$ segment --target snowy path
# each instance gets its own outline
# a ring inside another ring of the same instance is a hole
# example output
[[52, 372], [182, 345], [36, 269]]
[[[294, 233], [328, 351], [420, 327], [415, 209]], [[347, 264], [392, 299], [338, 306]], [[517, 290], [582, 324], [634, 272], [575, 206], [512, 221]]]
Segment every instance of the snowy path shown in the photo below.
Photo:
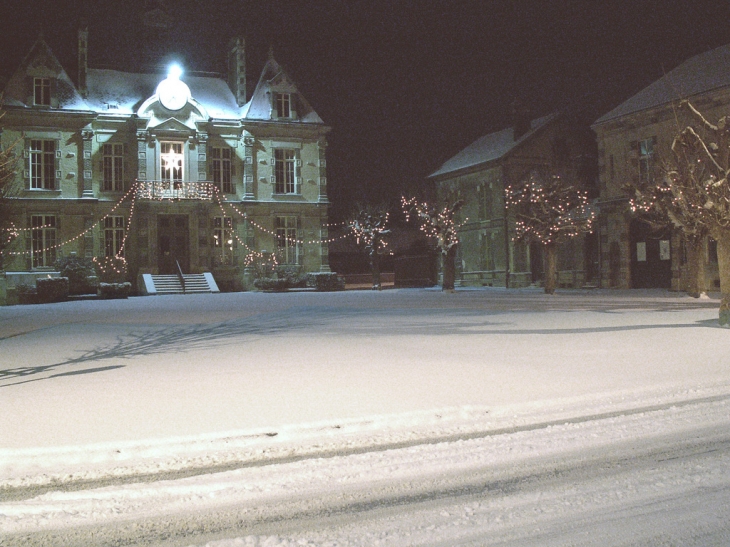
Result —
[[451, 295], [429, 290], [395, 290], [382, 292], [206, 295], [0, 308], [0, 545], [201, 545], [221, 539], [220, 545], [509, 545], [730, 545], [726, 515], [730, 513], [730, 332], [716, 326], [717, 301], [654, 291], [565, 291], [551, 297], [535, 291], [463, 290]]
[[52, 538], [55, 545], [268, 545], [272, 546], [467, 545], [561, 546], [566, 545], [727, 545], [730, 535], [730, 405], [730, 394], [653, 411], [623, 412], [608, 418], [582, 418], [559, 425], [535, 424], [518, 432], [487, 434], [483, 437], [323, 458], [312, 457], [293, 462], [254, 467], [150, 484], [133, 484], [72, 492], [53, 492], [31, 499], [0, 504], [0, 531], [7, 534], [4, 545], [43, 545]]

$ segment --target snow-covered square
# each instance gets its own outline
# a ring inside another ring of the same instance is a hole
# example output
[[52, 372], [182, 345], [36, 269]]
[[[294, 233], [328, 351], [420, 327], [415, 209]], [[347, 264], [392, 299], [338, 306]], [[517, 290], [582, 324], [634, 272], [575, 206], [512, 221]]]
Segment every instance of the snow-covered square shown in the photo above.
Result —
[[432, 288], [371, 291], [216, 294], [82, 301], [0, 308], [0, 545], [338, 545], [698, 545], [730, 544], [730, 412], [729, 331], [716, 325], [718, 300], [662, 291], [561, 291], [552, 297], [533, 289], [513, 290], [485, 288], [445, 293]]

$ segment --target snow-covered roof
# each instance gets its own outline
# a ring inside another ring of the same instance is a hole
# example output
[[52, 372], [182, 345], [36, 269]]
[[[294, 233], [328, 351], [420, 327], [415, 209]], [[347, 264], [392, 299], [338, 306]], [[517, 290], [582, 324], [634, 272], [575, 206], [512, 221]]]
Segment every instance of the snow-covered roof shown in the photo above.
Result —
[[[154, 96], [158, 85], [167, 75], [135, 73], [106, 69], [88, 69], [86, 82], [87, 86], [86, 99], [81, 95], [43, 38], [39, 38], [5, 87], [4, 102], [6, 106], [29, 107], [27, 77], [32, 76], [53, 77], [57, 87], [54, 93], [58, 100], [58, 106], [54, 105], [54, 110], [67, 110], [126, 115], [136, 115], [141, 105]], [[322, 120], [297, 90], [296, 86], [272, 57], [267, 61], [251, 100], [244, 107], [239, 107], [235, 97], [224, 78], [215, 76], [182, 76], [182, 81], [189, 87], [192, 98], [210, 118], [228, 120], [271, 120], [271, 91], [281, 91], [292, 93], [297, 119], [282, 121], [289, 122], [323, 124]]]
[[296, 122], [323, 124], [323, 121], [306, 100], [298, 91], [296, 85], [271, 55], [265, 65], [256, 87], [248, 104], [243, 106], [243, 115], [246, 119], [271, 120], [271, 99], [266, 95], [276, 91], [280, 91], [290, 93], [296, 97]]
[[56, 86], [55, 95], [58, 100], [57, 110], [88, 110], [88, 106], [77, 90], [72, 81], [42, 37], [39, 37], [19, 67], [15, 72], [6, 85], [3, 93], [5, 106], [25, 107], [29, 92], [26, 84], [27, 76], [49, 78], [53, 78]]
[[488, 163], [500, 159], [529, 139], [540, 129], [558, 117], [558, 112], [531, 121], [530, 130], [515, 141], [513, 126], [481, 137], [442, 164], [440, 168], [428, 177], [431, 178]]
[[[92, 110], [99, 112], [114, 112], [122, 114], [133, 114], [145, 100], [154, 94], [157, 86], [165, 76], [158, 74], [144, 74], [123, 72], [114, 70], [89, 69], [87, 78], [88, 92], [87, 102]], [[238, 119], [242, 118], [242, 108], [238, 107], [234, 96], [227, 84], [222, 78], [215, 77], [183, 76], [182, 80], [189, 86], [192, 97], [204, 106], [211, 118]]]
[[687, 60], [594, 122], [594, 126], [620, 117], [670, 103], [674, 101], [723, 87], [730, 86], [730, 44], [694, 56]]

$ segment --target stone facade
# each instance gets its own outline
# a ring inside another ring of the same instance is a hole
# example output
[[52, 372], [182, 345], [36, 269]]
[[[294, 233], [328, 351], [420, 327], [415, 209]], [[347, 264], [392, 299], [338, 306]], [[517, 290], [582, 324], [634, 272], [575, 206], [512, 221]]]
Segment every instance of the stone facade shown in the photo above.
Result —
[[250, 97], [246, 94], [244, 39], [231, 41], [227, 76], [134, 73], [87, 68], [87, 34], [79, 32], [79, 74], [73, 81], [41, 37], [5, 87], [3, 124], [0, 140], [2, 147], [13, 146], [19, 159], [18, 175], [13, 188], [15, 239], [5, 253], [6, 270], [35, 272], [51, 270], [56, 259], [73, 253], [106, 264], [126, 262], [127, 278], [134, 283], [142, 273], [170, 273], [178, 262], [185, 273], [211, 271], [222, 289], [242, 289], [248, 281], [246, 268], [262, 254], [276, 253], [278, 262], [306, 272], [328, 271], [327, 231], [326, 136], [329, 130], [271, 54]]
[[[601, 286], [617, 288], [637, 288], [658, 287], [685, 291], [688, 272], [684, 237], [676, 230], [653, 230], [631, 213], [625, 188], [627, 183], [645, 177], [662, 177], [662, 158], [668, 158], [673, 138], [688, 125], [698, 125], [686, 110], [678, 108], [681, 99], [687, 99], [712, 122], [726, 115], [730, 104], [730, 45], [691, 58], [596, 121], [592, 127], [597, 136], [599, 167], [600, 212]], [[705, 285], [708, 290], [719, 290], [719, 280], [715, 242], [708, 238], [703, 245], [705, 265]]]
[[[464, 223], [459, 232], [460, 242], [457, 260], [458, 275], [463, 286], [499, 286], [522, 287], [542, 283], [544, 270], [542, 249], [537, 245], [527, 245], [514, 242], [515, 228], [514, 220], [505, 210], [505, 188], [524, 180], [533, 169], [558, 166], [575, 176], [585, 177], [583, 165], [590, 160], [590, 138], [562, 115], [554, 114], [539, 119], [516, 121], [515, 126], [482, 137], [444, 163], [429, 179], [435, 183], [440, 201], [464, 200], [464, 208], [459, 212], [460, 221]], [[561, 245], [558, 252], [559, 287], [581, 287], [593, 282], [597, 256], [591, 243], [596, 238], [590, 235]]]

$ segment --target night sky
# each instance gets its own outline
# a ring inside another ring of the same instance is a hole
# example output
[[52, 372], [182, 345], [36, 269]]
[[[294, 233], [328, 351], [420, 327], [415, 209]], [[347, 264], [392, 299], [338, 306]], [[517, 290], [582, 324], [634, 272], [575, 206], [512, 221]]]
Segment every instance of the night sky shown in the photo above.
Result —
[[688, 57], [730, 42], [730, 0], [460, 0], [310, 0], [305, 1], [247, 0], [167, 0], [162, 3], [175, 20], [172, 30], [155, 33], [141, 27], [141, 15], [155, 0], [46, 1], [0, 0], [0, 85], [14, 72], [40, 31], [73, 79], [75, 75], [78, 22], [85, 17], [89, 27], [89, 66], [135, 70], [176, 57], [188, 71], [223, 72], [228, 38], [239, 34], [246, 38], [250, 94], [259, 76], [269, 48], [325, 122], [332, 127], [328, 152], [328, 183], [335, 217], [344, 215], [355, 201], [385, 202], [417, 188], [445, 160], [482, 135], [510, 125], [510, 103], [519, 98], [537, 117], [564, 107], [588, 124]]

